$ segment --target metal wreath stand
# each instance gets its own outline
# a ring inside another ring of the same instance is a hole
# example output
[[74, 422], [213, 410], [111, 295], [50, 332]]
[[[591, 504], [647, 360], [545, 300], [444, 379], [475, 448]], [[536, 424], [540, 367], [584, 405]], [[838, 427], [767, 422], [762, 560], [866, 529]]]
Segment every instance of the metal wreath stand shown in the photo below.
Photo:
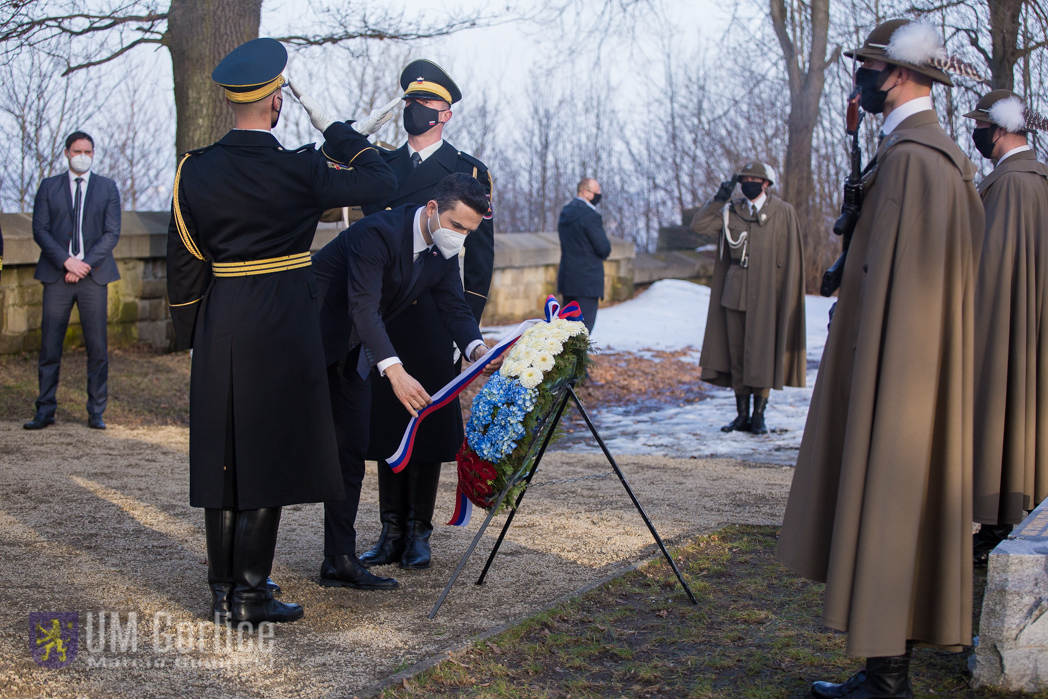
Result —
[[[522, 481], [526, 484], [512, 507], [494, 546], [476, 583], [482, 585], [495, 557], [531, 483], [553, 434], [562, 417], [569, 400], [575, 405], [650, 532], [687, 595], [693, 606], [697, 601], [660, 536], [635, 495], [632, 489], [574, 390], [576, 380], [572, 379], [561, 389], [552, 420], [547, 417], [537, 433], [542, 437], [534, 441], [520, 468], [509, 481], [496, 500], [469, 546], [462, 556], [454, 572], [428, 616], [432, 621], [469, 560], [499, 508], [497, 504], [503, 502], [511, 489]], [[542, 485], [602, 477], [609, 474], [585, 477], [535, 485]], [[540, 443], [537, 454], [534, 447]]]

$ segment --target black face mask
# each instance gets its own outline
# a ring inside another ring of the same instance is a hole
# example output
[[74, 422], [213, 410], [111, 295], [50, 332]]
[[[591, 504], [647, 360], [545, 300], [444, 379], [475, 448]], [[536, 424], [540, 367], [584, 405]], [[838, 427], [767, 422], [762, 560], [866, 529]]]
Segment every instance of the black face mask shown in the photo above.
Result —
[[761, 194], [763, 190], [763, 183], [761, 182], [746, 181], [740, 183], [740, 187], [741, 191], [746, 198], [752, 201], [758, 198]]
[[595, 206], [600, 203], [601, 197], [601, 193], [593, 193], [593, 197], [590, 201], [591, 204]]
[[865, 111], [872, 114], [878, 114], [883, 113], [887, 96], [889, 91], [880, 89], [890, 74], [894, 70], [894, 66], [889, 65], [884, 70], [880, 71], [864, 68], [857, 68], [855, 75], [855, 82], [861, 91], [859, 101], [860, 107]]
[[972, 139], [976, 148], [982, 156], [988, 159], [992, 159], [992, 153], [996, 144], [996, 139], [991, 138], [992, 127], [982, 127], [980, 128], [974, 128], [972, 134]]
[[439, 123], [439, 110], [427, 107], [417, 102], [413, 101], [407, 104], [404, 108], [403, 115], [403, 121], [405, 129], [409, 135], [419, 135], [424, 134]]

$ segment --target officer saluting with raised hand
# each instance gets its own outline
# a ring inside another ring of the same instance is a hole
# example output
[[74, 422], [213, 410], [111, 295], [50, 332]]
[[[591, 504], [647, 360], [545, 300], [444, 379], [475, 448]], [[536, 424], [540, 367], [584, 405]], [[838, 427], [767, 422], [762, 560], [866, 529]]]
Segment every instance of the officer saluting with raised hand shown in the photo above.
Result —
[[390, 117], [376, 111], [363, 123], [351, 124], [328, 118], [314, 101], [296, 91], [326, 143], [286, 151], [270, 132], [280, 117], [287, 51], [278, 41], [262, 37], [239, 46], [216, 67], [211, 78], [223, 87], [234, 116], [235, 127], [215, 144], [182, 155], [176, 173], [167, 255], [169, 301], [179, 349], [193, 348], [190, 402], [190, 505], [204, 508], [212, 618], [218, 623], [290, 622], [304, 615], [301, 606], [276, 601], [268, 584], [282, 506], [341, 498], [343, 491], [329, 398], [317, 300], [319, 291], [308, 251], [324, 209], [384, 200], [395, 189], [395, 177], [365, 137]]
[[[453, 461], [464, 437], [458, 398], [428, 417], [419, 427], [410, 464], [400, 473], [395, 475], [383, 460], [396, 451], [410, 417], [394, 393], [389, 379], [378, 379], [373, 386], [370, 445], [366, 457], [379, 461], [380, 517], [383, 529], [377, 544], [359, 559], [365, 565], [400, 564], [403, 569], [429, 568], [431, 558], [429, 542], [441, 462]], [[404, 91], [404, 126], [409, 135], [406, 144], [396, 150], [380, 153], [396, 174], [398, 186], [393, 196], [379, 205], [362, 207], [366, 214], [407, 204], [424, 205], [433, 198], [437, 184], [451, 173], [464, 173], [479, 181], [491, 201], [492, 177], [483, 163], [443, 140], [443, 129], [452, 117], [451, 107], [462, 98], [460, 90], [447, 73], [429, 60], [413, 60], [403, 71], [399, 82]], [[432, 395], [459, 373], [462, 364], [455, 360], [454, 341], [442, 322], [432, 295], [427, 290], [409, 308], [386, 324], [386, 331], [406, 371]], [[493, 273], [494, 251], [494, 229], [490, 210], [465, 242], [462, 264], [464, 295], [477, 323], [481, 319]]]

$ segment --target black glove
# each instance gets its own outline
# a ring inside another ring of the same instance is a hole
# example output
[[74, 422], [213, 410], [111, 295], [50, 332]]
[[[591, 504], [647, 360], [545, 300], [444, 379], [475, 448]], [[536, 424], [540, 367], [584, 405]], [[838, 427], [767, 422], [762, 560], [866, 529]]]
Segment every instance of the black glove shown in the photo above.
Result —
[[736, 183], [734, 179], [722, 182], [719, 189], [714, 197], [714, 201], [723, 202], [729, 200], [734, 190]]

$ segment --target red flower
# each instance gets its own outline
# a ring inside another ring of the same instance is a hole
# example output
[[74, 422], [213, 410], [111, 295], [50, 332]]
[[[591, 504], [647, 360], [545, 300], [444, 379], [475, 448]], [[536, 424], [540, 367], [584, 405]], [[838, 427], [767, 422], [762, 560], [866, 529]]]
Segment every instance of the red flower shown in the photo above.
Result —
[[494, 492], [493, 484], [497, 475], [495, 467], [490, 463], [482, 459], [469, 447], [468, 442], [464, 441], [456, 457], [459, 480], [459, 484], [466, 495], [474, 504], [485, 508], [493, 506], [490, 499]]

